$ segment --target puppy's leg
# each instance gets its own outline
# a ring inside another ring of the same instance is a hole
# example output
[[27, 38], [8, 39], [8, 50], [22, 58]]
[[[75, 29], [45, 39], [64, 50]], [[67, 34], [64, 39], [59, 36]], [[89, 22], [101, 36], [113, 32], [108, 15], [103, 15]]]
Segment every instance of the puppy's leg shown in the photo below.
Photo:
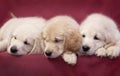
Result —
[[107, 55], [107, 48], [109, 48], [109, 47], [114, 45], [114, 43], [109, 43], [107, 44], [103, 47], [99, 48], [96, 52], [96, 55], [102, 57], [108, 56]]
[[106, 56], [106, 49], [103, 47], [102, 47], [98, 49], [95, 53], [97, 56], [104, 57]]
[[8, 41], [9, 40], [4, 40], [0, 41], [0, 52], [2, 52], [6, 50], [7, 49]]
[[120, 47], [118, 46], [112, 46], [108, 48], [107, 49], [107, 56], [109, 56], [111, 58], [119, 56], [120, 52]]
[[62, 56], [65, 62], [69, 63], [67, 64], [75, 65], [77, 61], [77, 57], [75, 53], [69, 52], [65, 52]]

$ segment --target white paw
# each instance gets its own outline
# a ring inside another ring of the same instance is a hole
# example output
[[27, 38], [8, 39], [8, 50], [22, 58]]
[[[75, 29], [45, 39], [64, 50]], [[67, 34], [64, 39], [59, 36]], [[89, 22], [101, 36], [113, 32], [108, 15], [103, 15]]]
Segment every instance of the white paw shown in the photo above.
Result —
[[68, 54], [69, 53], [64, 53], [62, 57], [63, 57], [64, 61], [68, 63], [68, 64], [75, 65], [77, 61], [77, 57], [74, 53]]
[[119, 56], [120, 52], [120, 51], [119, 47], [118, 47], [112, 46], [114, 47], [109, 47], [107, 50], [107, 56], [112, 57], [112, 58], [115, 57]]
[[101, 48], [97, 50], [95, 54], [98, 56], [103, 57], [107, 56], [106, 55], [106, 49], [105, 48]]

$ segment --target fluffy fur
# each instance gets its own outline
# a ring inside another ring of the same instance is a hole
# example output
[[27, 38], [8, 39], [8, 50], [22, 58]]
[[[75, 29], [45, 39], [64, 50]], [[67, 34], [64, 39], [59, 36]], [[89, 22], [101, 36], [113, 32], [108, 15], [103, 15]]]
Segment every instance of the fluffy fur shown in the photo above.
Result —
[[119, 56], [120, 50], [120, 34], [116, 24], [112, 19], [104, 15], [95, 13], [96, 14], [92, 14], [90, 15], [84, 20], [80, 26], [80, 31], [82, 34], [83, 38], [83, 42], [81, 50], [80, 49], [81, 54], [87, 55], [91, 55], [96, 54], [98, 56], [106, 56], [115, 57]]
[[1, 27], [0, 32], [0, 51], [5, 51], [7, 48], [7, 52], [13, 55], [19, 55], [32, 54], [36, 54], [41, 53], [40, 42], [39, 36], [41, 32], [42, 28], [45, 24], [46, 21], [42, 18], [34, 17], [28, 17], [24, 18], [13, 18], [9, 20]]
[[74, 64], [72, 65], [76, 64], [77, 58], [75, 54], [80, 48], [80, 47], [82, 43], [82, 37], [80, 33], [79, 32], [79, 25], [75, 20], [70, 17], [66, 16], [58, 16], [56, 17], [55, 17], [49, 20], [48, 21], [46, 24], [46, 25], [41, 34], [43, 36], [41, 36], [43, 40], [44, 50], [45, 56], [47, 56], [49, 58], [55, 58], [62, 55], [63, 58], [65, 62], [67, 62], [69, 64]]

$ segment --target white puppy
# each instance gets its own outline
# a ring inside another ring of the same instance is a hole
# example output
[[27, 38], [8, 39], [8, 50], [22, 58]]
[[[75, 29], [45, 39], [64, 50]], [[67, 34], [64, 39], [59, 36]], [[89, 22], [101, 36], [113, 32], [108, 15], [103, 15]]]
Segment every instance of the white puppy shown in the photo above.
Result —
[[32, 54], [36, 54], [41, 53], [40, 42], [39, 36], [43, 26], [45, 25], [45, 20], [43, 18], [33, 17], [27, 17], [25, 18], [13, 18], [9, 20], [1, 27], [0, 32], [0, 51], [5, 51], [7, 48], [7, 52], [14, 55], [19, 55]]
[[82, 35], [83, 38], [83, 42], [82, 47], [80, 51], [81, 54], [87, 55], [91, 55], [96, 54], [98, 56], [106, 56], [115, 57], [119, 55], [120, 51], [120, 34], [115, 22], [110, 18], [101, 14], [99, 14], [95, 13], [97, 14], [92, 14], [87, 17], [82, 23], [80, 26], [80, 31]]

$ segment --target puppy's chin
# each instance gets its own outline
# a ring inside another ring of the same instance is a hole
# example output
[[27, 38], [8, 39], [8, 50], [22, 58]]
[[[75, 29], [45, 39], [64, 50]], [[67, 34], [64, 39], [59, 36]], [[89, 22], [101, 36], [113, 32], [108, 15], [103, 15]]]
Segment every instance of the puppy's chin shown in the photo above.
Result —
[[54, 54], [50, 56], [47, 56], [46, 54], [44, 55], [48, 58], [56, 58], [60, 56], [61, 56], [61, 54], [57, 55]]
[[63, 54], [63, 50], [58, 50], [60, 51], [51, 52], [53, 53], [49, 56], [46, 55], [44, 51], [44, 55], [48, 58], [56, 58], [62, 55]]
[[81, 51], [80, 54], [80, 55], [85, 56], [83, 55], [87, 56], [90, 55], [94, 55], [94, 53], [92, 53], [89, 51], [90, 52], [85, 52]]
[[50, 56], [44, 55], [48, 58], [56, 58], [60, 56], [52, 56], [54, 55]]
[[45, 55], [48, 59], [56, 58], [58, 57], [47, 56]]
[[23, 54], [14, 53], [10, 53], [11, 55], [18, 56], [22, 56]]
[[8, 54], [15, 55], [21, 56], [24, 55], [28, 55], [25, 53], [11, 53], [11, 52]]
[[9, 48], [7, 51], [10, 55], [14, 55], [19, 56], [26, 55], [28, 54], [24, 52], [20, 53], [18, 52], [14, 53], [10, 52]]

